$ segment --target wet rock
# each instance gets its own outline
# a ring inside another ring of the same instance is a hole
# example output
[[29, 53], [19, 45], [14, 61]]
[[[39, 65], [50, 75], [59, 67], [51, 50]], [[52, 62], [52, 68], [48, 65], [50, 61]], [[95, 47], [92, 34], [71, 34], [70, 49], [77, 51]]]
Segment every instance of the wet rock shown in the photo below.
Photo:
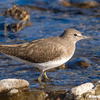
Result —
[[[17, 89], [22, 89], [27, 87], [28, 88], [29, 87], [29, 83], [26, 80], [23, 80], [23, 79], [4, 79], [0, 81], [0, 93], [4, 94], [3, 93], [11, 94], [10, 95], [14, 93], [18, 93], [18, 90]], [[16, 89], [16, 90], [15, 90]]]
[[[49, 95], [45, 93], [45, 92], [41, 90], [37, 91], [39, 90], [35, 91], [31, 91], [27, 90], [25, 91], [23, 91], [18, 94], [19, 95], [14, 95], [14, 94], [12, 95], [0, 96], [0, 100], [47, 100], [45, 98]], [[15, 91], [15, 94], [16, 94], [17, 90], [12, 90], [13, 94]]]
[[18, 89], [11, 89], [8, 93], [7, 95], [11, 96], [18, 93], [19, 92]]
[[[15, 33], [17, 31], [17, 27], [18, 23], [10, 23], [12, 24], [8, 24], [6, 28], [6, 31], [9, 31]], [[24, 26], [24, 27], [28, 27], [32, 26], [33, 23], [31, 22], [26, 22]], [[19, 27], [22, 27], [22, 23], [19, 23]], [[23, 30], [24, 30], [24, 29], [23, 28]]]
[[19, 20], [23, 20], [27, 15], [28, 17], [26, 20], [29, 20], [29, 13], [28, 10], [24, 9], [25, 8], [20, 7], [14, 3], [13, 4], [15, 5], [5, 11], [3, 14], [4, 15], [8, 17], [14, 17], [12, 18]]
[[[45, 98], [49, 95], [47, 94], [43, 91], [42, 90], [40, 91], [31, 91], [30, 95], [27, 97], [27, 100], [45, 100]], [[22, 100], [26, 99], [23, 97], [25, 99], [20, 99]]]
[[71, 4], [74, 6], [82, 8], [91, 8], [98, 7], [100, 5], [97, 1], [93, 0], [70, 0]]
[[68, 67], [64, 64], [62, 64], [62, 65], [55, 68], [53, 68], [46, 71], [52, 72], [58, 70], [67, 68]]
[[70, 7], [71, 5], [72, 4], [68, 1], [61, 1], [60, 4], [61, 6]]
[[16, 32], [17, 30], [17, 34], [21, 29], [22, 31], [25, 26], [26, 22], [30, 20], [30, 15], [27, 9], [25, 9], [21, 7], [20, 7], [14, 3], [13, 2], [14, 6], [11, 7], [5, 11], [2, 15], [3, 16], [10, 17], [20, 22], [11, 24], [6, 23], [4, 26], [5, 34], [5, 36], [7, 36], [6, 33], [6, 31], [11, 30], [13, 31], [11, 32]]
[[62, 64], [62, 65], [57, 68], [61, 69], [65, 69], [65, 64]]
[[24, 92], [18, 96], [14, 97], [14, 100], [46, 100], [44, 99], [48, 96], [44, 91], [40, 90], [41, 91], [30, 91]]
[[79, 58], [77, 62], [76, 63], [83, 68], [87, 68], [90, 64], [90, 61], [88, 59], [84, 58]]
[[84, 57], [79, 57], [81, 58], [76, 58], [68, 62], [67, 65], [69, 68], [81, 68], [79, 67], [83, 68], [86, 68], [90, 66], [90, 62], [92, 62], [90, 60]]
[[63, 91], [59, 91], [53, 92], [48, 93], [48, 98], [47, 96], [46, 100], [63, 100], [64, 99], [66, 95], [64, 89]]
[[[6, 25], [6, 29], [4, 30], [9, 31], [15, 33], [17, 30], [17, 23], [13, 23]], [[21, 27], [22, 26], [20, 22], [19, 27]]]
[[100, 80], [94, 84], [92, 83], [86, 83], [79, 86], [73, 88], [68, 92], [66, 94], [66, 98], [65, 96], [64, 100], [91, 100], [95, 98], [95, 100], [99, 100], [100, 98]]

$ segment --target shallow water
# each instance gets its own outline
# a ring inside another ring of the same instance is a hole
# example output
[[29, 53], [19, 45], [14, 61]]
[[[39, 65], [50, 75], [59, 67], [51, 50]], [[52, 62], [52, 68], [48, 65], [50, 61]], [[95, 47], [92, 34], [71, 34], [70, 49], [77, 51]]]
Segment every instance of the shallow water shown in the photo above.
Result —
[[[62, 89], [69, 89], [73, 87], [83, 83], [92, 81], [95, 79], [100, 79], [100, 17], [97, 16], [99, 13], [95, 11], [94, 13], [95, 8], [91, 9], [86, 9], [71, 7], [70, 8], [62, 7], [59, 5], [58, 1], [56, 2], [46, 2], [46, 0], [40, 4], [41, 3], [36, 1], [38, 0], [14, 0], [15, 3], [22, 6], [27, 8], [31, 14], [30, 15], [31, 19], [29, 20], [33, 23], [32, 26], [24, 28], [24, 30], [19, 32], [18, 34], [16, 33], [7, 32], [9, 38], [5, 37], [2, 24], [7, 23], [11, 23], [8, 21], [13, 19], [2, 17], [0, 19], [0, 44], [11, 44], [28, 42], [33, 40], [55, 36], [57, 36], [61, 34], [64, 30], [65, 29], [69, 28], [73, 28], [77, 29], [82, 32], [83, 35], [94, 37], [99, 39], [83, 40], [82, 40], [76, 44], [76, 51], [72, 59], [68, 62], [66, 63], [74, 63], [74, 58], [77, 61], [78, 58], [83, 57], [88, 60], [89, 60], [90, 66], [87, 68], [83, 68], [76, 66], [71, 65], [69, 68], [62, 69], [58, 70], [54, 70], [47, 72], [48, 77], [51, 79], [46, 82], [46, 86], [47, 90], [51, 87], [56, 87], [53, 89], [57, 90]], [[30, 82], [30, 89], [35, 89], [33, 88], [39, 89], [39, 85], [37, 81], [35, 80], [39, 77], [40, 73], [40, 72], [37, 71], [31, 66], [23, 64], [19, 64], [19, 63], [11, 59], [0, 53], [0, 80], [10, 78], [17, 78], [24, 79]], [[6, 5], [4, 1], [0, 1], [0, 7], [1, 11], [3, 11], [8, 8], [12, 6], [10, 0], [7, 0], [7, 4]], [[37, 9], [33, 9], [32, 6], [41, 7], [41, 9]], [[58, 12], [54, 13], [56, 8]], [[44, 10], [42, 10], [43, 7]], [[11, 40], [8, 39], [10, 38]], [[49, 90], [52, 91], [54, 90]]]

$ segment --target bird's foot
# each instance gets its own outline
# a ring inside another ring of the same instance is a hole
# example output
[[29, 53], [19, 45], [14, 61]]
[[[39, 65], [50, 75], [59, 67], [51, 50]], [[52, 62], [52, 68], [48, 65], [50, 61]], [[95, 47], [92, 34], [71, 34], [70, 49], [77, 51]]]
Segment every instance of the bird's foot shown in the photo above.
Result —
[[[49, 79], [46, 74], [46, 72], [41, 72], [41, 73], [38, 79], [38, 83], [40, 84], [40, 88], [42, 88], [46, 87], [46, 85], [47, 81], [44, 79]], [[42, 78], [41, 80], [42, 77], [42, 73], [43, 75], [44, 86], [42, 83]]]
[[49, 79], [47, 75], [46, 76], [46, 72], [44, 72], [43, 75], [43, 79]]

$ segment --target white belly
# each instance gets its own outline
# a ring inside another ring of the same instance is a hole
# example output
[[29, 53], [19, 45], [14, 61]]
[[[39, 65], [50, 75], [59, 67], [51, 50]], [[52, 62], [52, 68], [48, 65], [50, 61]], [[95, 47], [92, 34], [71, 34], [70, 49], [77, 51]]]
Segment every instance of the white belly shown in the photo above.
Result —
[[71, 58], [68, 58], [68, 59], [64, 57], [59, 60], [51, 61], [46, 62], [42, 63], [34, 63], [24, 60], [21, 59], [14, 56], [6, 55], [9, 57], [13, 59], [14, 60], [19, 61], [17, 62], [28, 64], [36, 67], [43, 71], [53, 68], [57, 67], [63, 64], [69, 60]]
[[69, 60], [70, 59], [63, 58], [62, 59], [53, 61], [50, 61], [42, 63], [37, 63], [37, 68], [39, 68], [39, 69], [44, 71], [49, 69], [57, 67], [63, 64]]

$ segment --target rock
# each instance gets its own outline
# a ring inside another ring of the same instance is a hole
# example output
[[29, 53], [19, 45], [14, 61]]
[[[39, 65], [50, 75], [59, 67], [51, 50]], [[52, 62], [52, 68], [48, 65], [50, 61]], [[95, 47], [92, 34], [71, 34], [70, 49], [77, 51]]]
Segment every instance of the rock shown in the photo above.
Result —
[[[46, 100], [63, 100], [65, 98], [66, 94], [65, 95], [65, 90], [57, 90], [59, 91], [54, 91], [53, 93], [53, 91], [48, 93], [48, 96]], [[67, 91], [67, 90], [66, 89], [66, 91]]]
[[14, 91], [14, 89], [10, 92], [14, 93], [15, 91], [15, 95], [13, 94], [14, 95], [10, 94], [12, 95], [0, 96], [0, 100], [47, 100], [45, 98], [49, 95], [47, 94], [42, 90], [38, 90], [40, 91], [36, 90], [34, 91], [30, 90], [32, 91], [26, 90], [25, 91], [18, 93], [20, 94], [16, 95], [17, 90], [15, 89]]
[[100, 5], [97, 1], [93, 0], [70, 0], [71, 4], [74, 6], [82, 8], [92, 8], [96, 7]]
[[62, 64], [62, 65], [57, 68], [61, 69], [65, 69], [65, 64]]
[[[14, 99], [13, 100], [45, 100], [46, 97], [48, 96], [44, 91], [40, 90], [40, 91], [27, 91], [27, 92], [20, 93], [18, 96], [14, 96]], [[12, 98], [10, 97], [10, 98]], [[12, 100], [12, 99], [11, 100]]]
[[55, 72], [54, 71], [67, 68], [68, 67], [64, 64], [61, 65], [61, 66], [54, 68], [47, 70], [47, 71], [51, 72]]
[[100, 81], [99, 81], [95, 83], [93, 89], [92, 89], [86, 93], [84, 95], [86, 100], [90, 100], [95, 99], [96, 100], [100, 100]]
[[[43, 91], [36, 91], [32, 93], [34, 94], [30, 95], [33, 96], [32, 100], [46, 100], [44, 99], [49, 95], [47, 94]], [[29, 100], [31, 100], [31, 97], [30, 98]], [[34, 98], [35, 99], [33, 99], [33, 98]]]
[[68, 92], [66, 94], [66, 98], [65, 96], [64, 100], [93, 100], [91, 99], [95, 100], [99, 100], [100, 98], [100, 81], [96, 82], [95, 84], [91, 83], [86, 83], [79, 86], [77, 86], [73, 88]]
[[95, 86], [91, 83], [87, 83], [83, 84], [79, 86], [75, 87], [71, 89], [71, 93], [77, 95], [75, 96], [80, 95], [81, 95], [86, 92], [93, 88]]
[[3, 16], [10, 17], [20, 22], [14, 23], [10, 23], [12, 24], [5, 23], [4, 28], [5, 32], [5, 36], [7, 36], [7, 32], [6, 34], [7, 30], [10, 31], [14, 32], [12, 33], [17, 32], [18, 33], [21, 29], [22, 31], [24, 27], [26, 23], [26, 22], [30, 20], [30, 15], [28, 10], [24, 8], [20, 7], [14, 3], [13, 2], [14, 5], [5, 11], [2, 15]]
[[18, 89], [11, 89], [8, 93], [7, 95], [11, 96], [18, 93], [19, 92]]
[[87, 58], [83, 57], [81, 57], [81, 59], [80, 57], [76, 63], [78, 63], [76, 64], [83, 68], [85, 68], [89, 67], [90, 63], [90, 62]]
[[[29, 86], [29, 84], [26, 80], [20, 79], [4, 79], [0, 81], [0, 93], [5, 92], [7, 92], [11, 90], [11, 89], [17, 89], [24, 88]], [[13, 90], [10, 92], [10, 94], [15, 91]], [[18, 90], [16, 90], [16, 91], [17, 91]]]
[[72, 4], [68, 1], [61, 1], [60, 4], [61, 6], [70, 7], [71, 5]]
[[96, 95], [100, 95], [100, 81], [98, 81], [95, 85], [95, 89], [94, 87], [95, 93]]
[[[90, 66], [90, 62], [92, 62], [90, 60], [84, 57], [79, 57], [81, 58], [76, 58], [68, 62], [67, 61], [67, 65], [69, 68], [81, 68], [79, 67], [83, 68], [86, 68]], [[73, 66], [74, 66], [75, 67], [73, 67]]]
[[[27, 9], [20, 7], [14, 3], [13, 2], [13, 6], [6, 10], [3, 14], [4, 15], [8, 17], [13, 17], [14, 19], [21, 20], [21, 21], [24, 20], [26, 21], [30, 19], [29, 12]], [[25, 16], [29, 15], [28, 16], [28, 17]], [[25, 20], [25, 18], [26, 18], [26, 19]]]

